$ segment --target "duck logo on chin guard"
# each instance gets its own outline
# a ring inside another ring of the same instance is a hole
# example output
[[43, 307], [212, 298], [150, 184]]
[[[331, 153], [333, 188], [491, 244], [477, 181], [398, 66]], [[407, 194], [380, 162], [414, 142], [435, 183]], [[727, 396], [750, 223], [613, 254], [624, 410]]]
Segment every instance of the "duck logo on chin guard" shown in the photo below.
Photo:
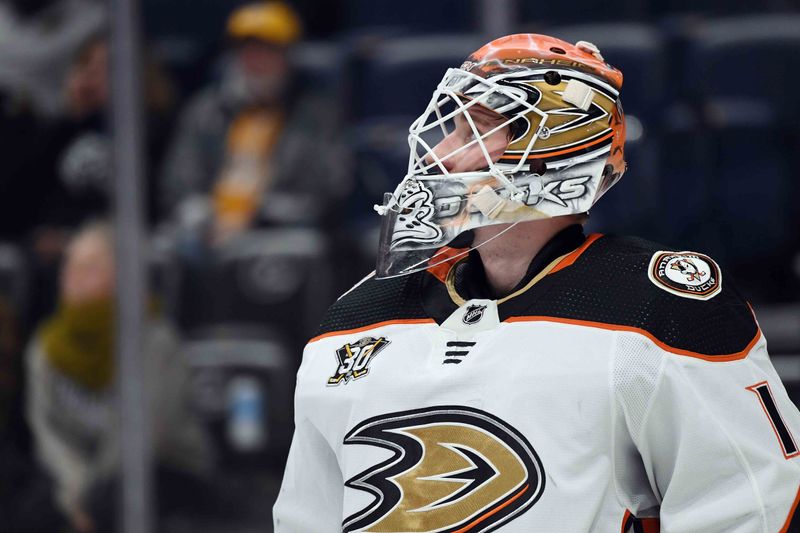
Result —
[[484, 312], [488, 305], [469, 305], [462, 319], [463, 323], [467, 325], [473, 325], [479, 322], [483, 318]]
[[424, 185], [416, 180], [409, 180], [406, 184], [398, 199], [398, 206], [399, 210], [395, 224], [391, 245], [392, 249], [407, 242], [422, 243], [434, 243], [442, 239], [442, 229], [433, 222], [435, 210], [432, 192]]
[[709, 256], [689, 251], [674, 252], [670, 251], [658, 251], [652, 256], [648, 270], [648, 277], [657, 287], [672, 294], [686, 298], [705, 300], [712, 298], [722, 291], [722, 279], [721, 272], [717, 264]]

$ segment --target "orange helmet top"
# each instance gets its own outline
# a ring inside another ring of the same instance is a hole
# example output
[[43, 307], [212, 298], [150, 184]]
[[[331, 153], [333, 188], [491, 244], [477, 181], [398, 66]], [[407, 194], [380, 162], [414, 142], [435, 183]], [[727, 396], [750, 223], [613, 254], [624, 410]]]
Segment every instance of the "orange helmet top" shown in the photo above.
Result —
[[[609, 178], [600, 186], [602, 195], [625, 171], [624, 153], [625, 131], [624, 116], [618, 94], [623, 82], [622, 72], [607, 63], [593, 44], [583, 41], [573, 44], [550, 36], [535, 34], [514, 34], [491, 41], [470, 55], [460, 69], [488, 78], [515, 71], [552, 69], [553, 76], [532, 77], [526, 83], [535, 90], [536, 107], [549, 115], [543, 129], [539, 132], [535, 150], [527, 153], [526, 160], [540, 160], [549, 161], [570, 158], [610, 143], [611, 148], [607, 163], [612, 167]], [[588, 109], [578, 110], [574, 104], [564, 100], [570, 71], [588, 74], [591, 80], [582, 79], [593, 89], [593, 99]], [[537, 132], [529, 131], [528, 135], [515, 139], [501, 159], [506, 162], [519, 161], [530, 136]], [[587, 115], [579, 120], [580, 127], [576, 127], [576, 113], [583, 112]], [[598, 85], [590, 83], [592, 78], [609, 87]]]
[[596, 47], [584, 41], [574, 44], [549, 36], [537, 34], [514, 34], [491, 41], [469, 56], [467, 61], [479, 66], [487, 73], [523, 67], [550, 66], [558, 66], [577, 69], [597, 76], [612, 85], [615, 89], [620, 90], [623, 82], [623, 75], [619, 70], [605, 62]]

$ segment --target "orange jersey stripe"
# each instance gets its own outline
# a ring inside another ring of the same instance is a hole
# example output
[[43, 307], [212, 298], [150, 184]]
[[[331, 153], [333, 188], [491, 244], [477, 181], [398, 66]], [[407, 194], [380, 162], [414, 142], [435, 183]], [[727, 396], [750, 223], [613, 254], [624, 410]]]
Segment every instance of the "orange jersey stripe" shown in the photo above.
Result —
[[628, 521], [632, 514], [629, 510], [626, 509], [624, 514], [623, 517], [621, 525], [621, 530], [620, 528], [621, 533], [626, 533], [626, 528]]
[[434, 257], [440, 260], [442, 255], [444, 258], [441, 262], [436, 265], [427, 268], [426, 270], [444, 284], [445, 283], [450, 270], [466, 252], [466, 249], [462, 248], [453, 248], [445, 246], [438, 251], [437, 252]]
[[798, 489], [797, 495], [790, 509], [789, 513], [785, 522], [779, 533], [791, 533], [789, 528], [792, 524], [793, 518], [796, 510], [800, 501], [800, 489]]
[[644, 533], [660, 533], [660, 520], [657, 518], [644, 518], [639, 520], [643, 528]]
[[454, 532], [455, 533], [466, 533], [472, 530], [473, 527], [483, 521], [487, 518], [495, 514], [513, 502], [525, 493], [528, 489], [530, 485], [526, 485], [524, 488], [506, 502], [499, 506], [486, 513], [464, 527]]
[[649, 332], [643, 329], [630, 326], [580, 320], [543, 316], [522, 316], [520, 317], [512, 317], [505, 320], [506, 323], [523, 322], [533, 322], [537, 321], [561, 323], [617, 331], [628, 331], [644, 335], [662, 349], [671, 353], [700, 359], [711, 362], [727, 362], [746, 358], [752, 348], [761, 336], [761, 330], [758, 328], [756, 334], [747, 346], [739, 352], [717, 356], [702, 354], [673, 347], [661, 341]]
[[597, 233], [589, 235], [581, 246], [566, 256], [551, 270], [549, 274], [552, 274], [571, 265], [597, 240], [603, 236], [603, 234]]
[[423, 318], [419, 319], [403, 319], [389, 320], [372, 324], [357, 328], [345, 330], [334, 331], [325, 333], [312, 338], [307, 342], [310, 343], [315, 342], [324, 338], [333, 336], [353, 334], [384, 326], [400, 324], [422, 324], [429, 323], [436, 324], [435, 320], [428, 318]]
[[[621, 529], [621, 533], [628, 533], [627, 527], [631, 524], [636, 523], [642, 526], [643, 533], [660, 533], [660, 518], [643, 518], [637, 519], [630, 511], [626, 509], [622, 520]], [[634, 532], [632, 528], [631, 532]]]

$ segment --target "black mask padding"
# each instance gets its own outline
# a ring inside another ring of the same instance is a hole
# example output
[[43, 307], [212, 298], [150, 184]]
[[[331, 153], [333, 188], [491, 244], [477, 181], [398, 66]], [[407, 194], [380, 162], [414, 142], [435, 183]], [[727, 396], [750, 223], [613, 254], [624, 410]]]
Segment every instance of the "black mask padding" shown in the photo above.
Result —
[[474, 239], [474, 231], [468, 230], [463, 232], [458, 235], [447, 245], [452, 248], [465, 248], [470, 247]]
[[546, 173], [547, 169], [546, 162], [540, 159], [535, 159], [531, 161], [529, 167], [529, 171], [533, 174], [537, 175], [542, 176]]

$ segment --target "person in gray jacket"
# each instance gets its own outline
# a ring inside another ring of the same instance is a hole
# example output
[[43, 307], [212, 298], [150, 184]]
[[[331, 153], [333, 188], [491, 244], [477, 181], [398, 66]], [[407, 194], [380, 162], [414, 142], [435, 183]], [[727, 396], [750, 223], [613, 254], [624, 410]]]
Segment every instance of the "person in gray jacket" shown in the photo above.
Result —
[[164, 214], [178, 216], [199, 199], [205, 199], [213, 214], [212, 231], [215, 237], [224, 237], [261, 223], [318, 223], [333, 199], [344, 197], [347, 191], [345, 186], [346, 168], [342, 138], [335, 107], [317, 94], [299, 88], [290, 59], [290, 51], [300, 36], [300, 20], [289, 6], [278, 0], [243, 6], [233, 12], [226, 25], [229, 44], [220, 79], [200, 91], [184, 109], [166, 157], [160, 181], [160, 197]]

